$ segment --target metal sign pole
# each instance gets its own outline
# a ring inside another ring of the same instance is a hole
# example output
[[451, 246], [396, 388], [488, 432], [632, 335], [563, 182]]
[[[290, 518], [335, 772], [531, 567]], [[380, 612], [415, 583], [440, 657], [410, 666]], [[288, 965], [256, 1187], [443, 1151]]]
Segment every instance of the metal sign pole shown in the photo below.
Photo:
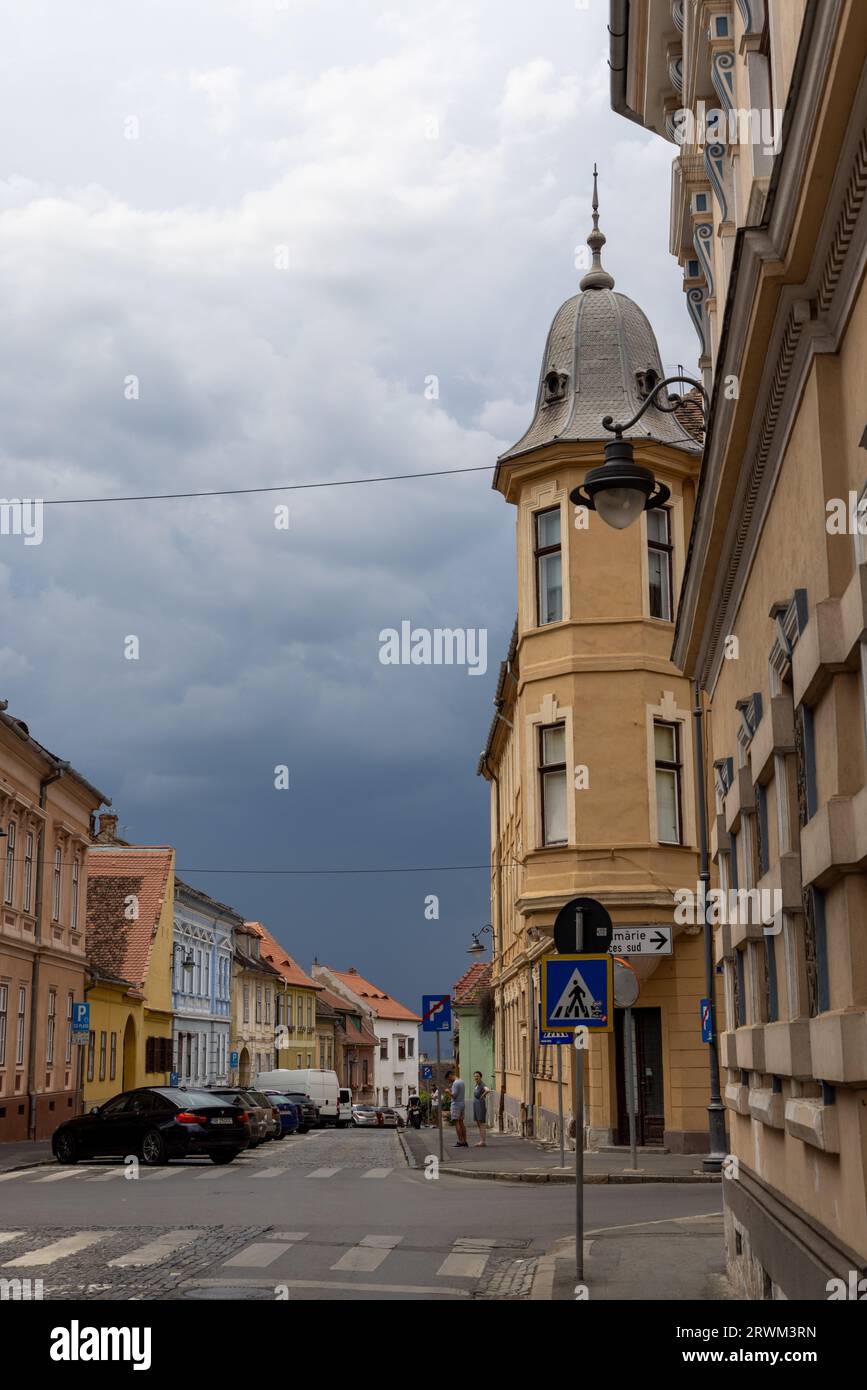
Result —
[[437, 1083], [439, 1102], [437, 1109], [438, 1117], [439, 1145], [439, 1162], [444, 1163], [443, 1130], [442, 1110], [443, 1108], [443, 1092], [439, 1085], [439, 1080], [441, 1076], [441, 1056], [440, 1033], [438, 1030], [435, 1035], [436, 1039]]
[[633, 1170], [637, 1169], [636, 1117], [635, 1110], [635, 1081], [633, 1047], [633, 1025], [632, 1008], [628, 1006], [625, 1010], [625, 1042], [626, 1084], [627, 1088], [631, 1158], [631, 1166]]
[[583, 1048], [585, 1029], [578, 1028], [575, 1032], [576, 1092], [575, 1176], [576, 1192], [576, 1280], [581, 1284], [584, 1279], [584, 1262], [583, 1239], [584, 1223], [583, 1164], [584, 1076]]
[[560, 1167], [565, 1168], [564, 1116], [562, 1086], [562, 1068], [561, 1047], [558, 1043], [556, 1048], [558, 1109], [559, 1140], [560, 1152]]

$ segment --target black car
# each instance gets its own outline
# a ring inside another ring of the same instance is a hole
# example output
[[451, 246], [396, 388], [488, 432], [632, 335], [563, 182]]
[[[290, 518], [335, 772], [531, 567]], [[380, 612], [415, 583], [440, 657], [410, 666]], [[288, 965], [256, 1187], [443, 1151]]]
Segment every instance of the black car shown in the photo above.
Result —
[[138, 1088], [121, 1094], [85, 1114], [66, 1121], [55, 1130], [52, 1139], [52, 1151], [60, 1163], [73, 1164], [81, 1159], [107, 1155], [136, 1155], [147, 1166], [164, 1164], [174, 1157], [205, 1154], [216, 1164], [228, 1164], [249, 1144], [250, 1129], [246, 1114], [230, 1101], [206, 1092], [169, 1087]]
[[301, 1093], [285, 1093], [287, 1098], [295, 1104], [298, 1110], [299, 1125], [298, 1132], [304, 1134], [311, 1128], [319, 1125], [319, 1109], [309, 1095]]

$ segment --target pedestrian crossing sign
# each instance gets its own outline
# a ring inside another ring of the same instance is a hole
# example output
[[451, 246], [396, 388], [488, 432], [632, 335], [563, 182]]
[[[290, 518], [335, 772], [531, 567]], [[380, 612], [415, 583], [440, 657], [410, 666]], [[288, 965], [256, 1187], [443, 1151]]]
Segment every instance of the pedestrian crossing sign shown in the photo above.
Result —
[[613, 959], [610, 954], [555, 954], [542, 958], [541, 987], [542, 1025], [547, 1031], [583, 1027], [602, 1032], [611, 1032], [613, 1028], [613, 990], [612, 975]]

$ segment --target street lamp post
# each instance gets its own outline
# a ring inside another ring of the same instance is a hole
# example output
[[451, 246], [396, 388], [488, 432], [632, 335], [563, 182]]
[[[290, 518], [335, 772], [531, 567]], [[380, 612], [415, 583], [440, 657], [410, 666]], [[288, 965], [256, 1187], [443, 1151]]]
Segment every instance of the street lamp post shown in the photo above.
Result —
[[[674, 382], [688, 384], [701, 392], [705, 422], [710, 408], [707, 393], [699, 380], [681, 374], [657, 380], [654, 372], [648, 381], [649, 393], [634, 417], [621, 424], [615, 424], [612, 416], [605, 416], [601, 423], [615, 437], [605, 443], [605, 464], [587, 472], [583, 483], [569, 494], [573, 504], [597, 511], [603, 521], [614, 529], [626, 529], [645, 511], [663, 506], [670, 498], [670, 490], [656, 479], [651, 470], [635, 464], [632, 442], [623, 438], [624, 432], [633, 427], [651, 405], [667, 414], [675, 411], [683, 401], [681, 396], [666, 394], [666, 404], [656, 397]], [[712, 923], [708, 919], [709, 859], [705, 794], [704, 758], [700, 680], [694, 679], [694, 723], [695, 779], [699, 835], [700, 869], [699, 875], [704, 943], [706, 997], [710, 1012], [708, 1136], [709, 1152], [702, 1164], [707, 1171], [720, 1171], [726, 1152], [725, 1110], [721, 1097], [715, 1002]]]

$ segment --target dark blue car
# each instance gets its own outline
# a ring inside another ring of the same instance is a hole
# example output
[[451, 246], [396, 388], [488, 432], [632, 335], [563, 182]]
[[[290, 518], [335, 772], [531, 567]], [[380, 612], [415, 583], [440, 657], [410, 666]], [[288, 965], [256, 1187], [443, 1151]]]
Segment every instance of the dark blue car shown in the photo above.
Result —
[[288, 1134], [294, 1134], [299, 1130], [300, 1120], [297, 1106], [284, 1095], [280, 1093], [270, 1091], [265, 1093], [273, 1106], [279, 1111], [281, 1123], [281, 1138]]

